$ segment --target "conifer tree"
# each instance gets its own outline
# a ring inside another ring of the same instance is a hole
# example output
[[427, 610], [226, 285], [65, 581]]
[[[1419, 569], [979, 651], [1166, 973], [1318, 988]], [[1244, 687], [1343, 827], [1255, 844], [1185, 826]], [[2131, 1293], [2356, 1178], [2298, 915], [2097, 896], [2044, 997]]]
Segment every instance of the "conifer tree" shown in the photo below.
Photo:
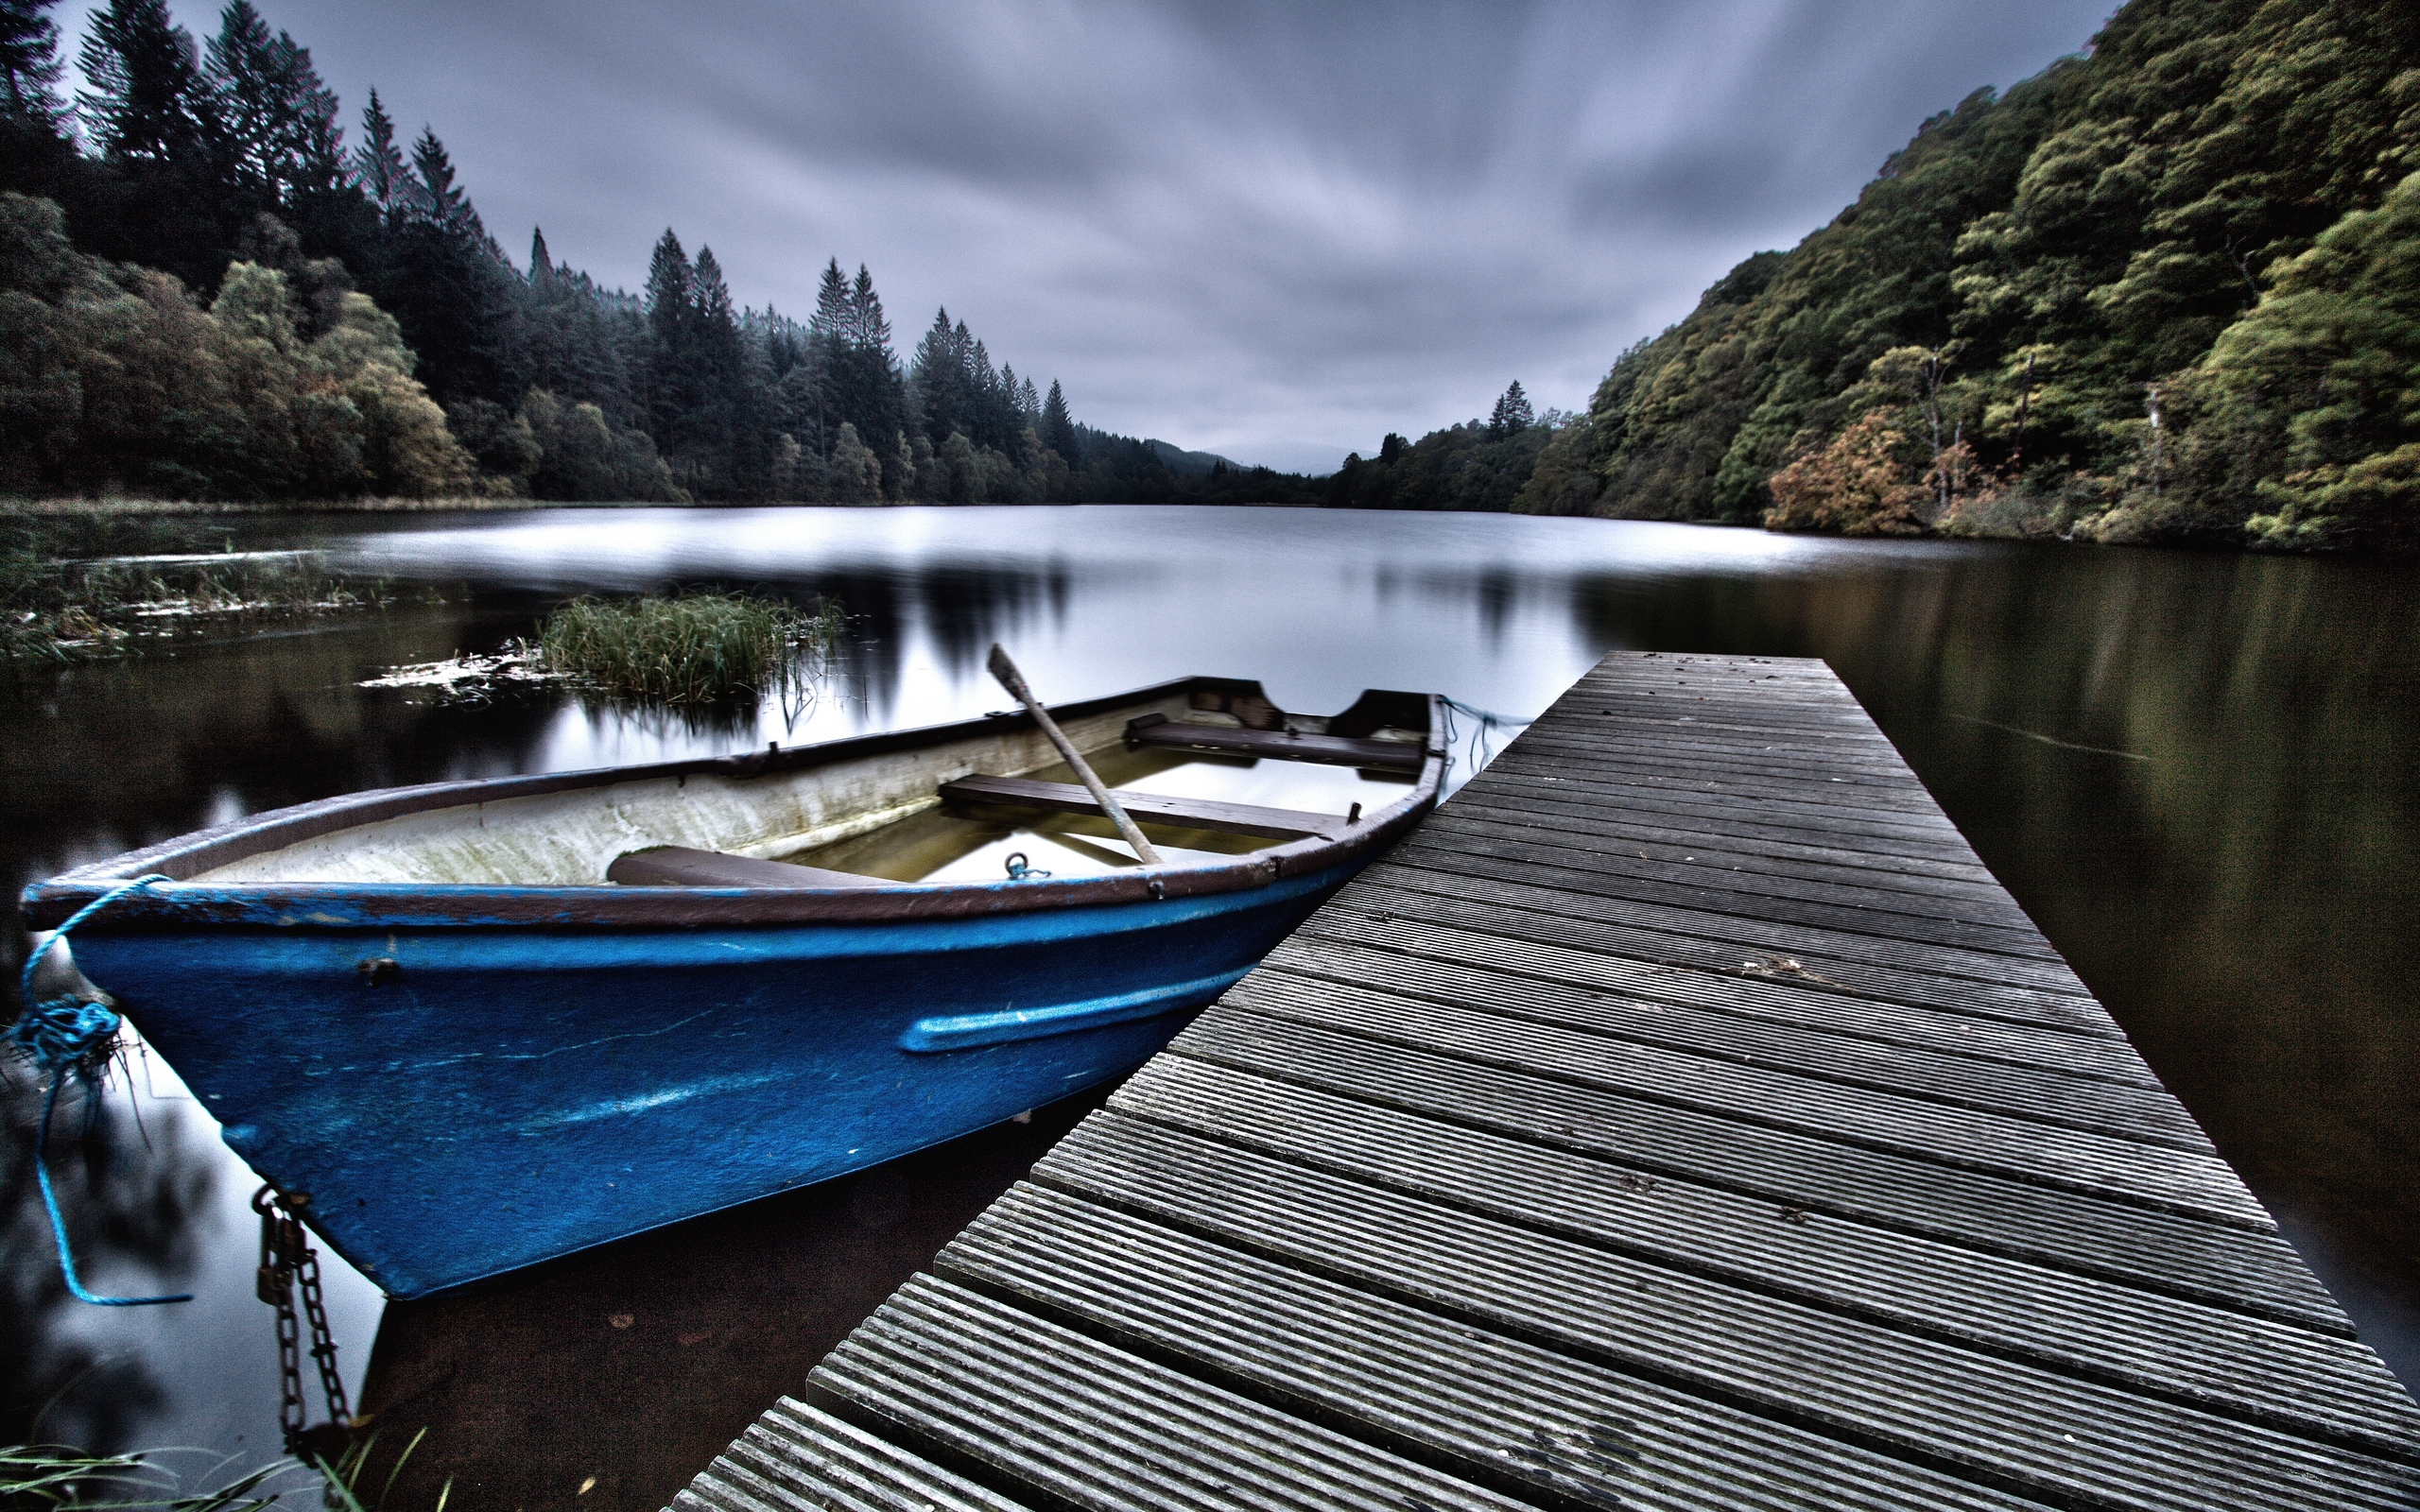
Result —
[[474, 240], [485, 240], [485, 231], [465, 192], [458, 185], [450, 156], [431, 127], [425, 125], [413, 148], [409, 200], [413, 212], [438, 228]]
[[103, 158], [112, 163], [202, 170], [218, 126], [199, 68], [193, 36], [173, 23], [164, 0], [111, 0], [93, 15], [81, 55], [82, 69], [94, 88], [79, 96], [79, 110]]
[[835, 258], [830, 260], [821, 277], [815, 314], [810, 319], [810, 333], [829, 342], [838, 343], [847, 341], [850, 317], [849, 285]]
[[63, 76], [63, 63], [58, 53], [59, 29], [44, 13], [58, 0], [0, 0], [0, 120], [55, 134], [67, 118], [67, 110], [55, 90]]
[[913, 362], [914, 382], [923, 408], [924, 428], [928, 436], [943, 438], [964, 425], [963, 362], [944, 306], [916, 348]]
[[529, 284], [532, 294], [542, 300], [550, 298], [555, 290], [555, 272], [542, 229], [533, 227], [530, 259]]
[[1534, 412], [1517, 379], [1497, 401], [1487, 425], [1489, 439], [1500, 440], [1519, 433], [1534, 423]]
[[365, 197], [386, 220], [395, 217], [407, 200], [408, 171], [396, 141], [394, 123], [372, 88], [363, 116], [363, 141], [354, 156], [354, 175]]
[[694, 299], [694, 272], [675, 232], [668, 227], [652, 252], [646, 288], [646, 307], [649, 325], [660, 340], [674, 341]]
[[866, 265], [861, 264], [850, 294], [849, 331], [852, 343], [863, 349], [879, 349], [888, 353], [891, 333]]
[[1058, 454], [1070, 469], [1080, 467], [1081, 460], [1079, 443], [1061, 385], [1055, 378], [1041, 410], [1041, 440], [1046, 447]]
[[692, 304], [700, 325], [704, 330], [736, 332], [736, 317], [727, 284], [710, 247], [702, 247], [695, 264], [692, 281]]
[[317, 73], [308, 52], [283, 31], [273, 34], [249, 0], [233, 0], [222, 15], [221, 30], [209, 45], [207, 73], [227, 134], [230, 173], [239, 192], [265, 209], [291, 208], [305, 193], [334, 189], [344, 175], [337, 100]]

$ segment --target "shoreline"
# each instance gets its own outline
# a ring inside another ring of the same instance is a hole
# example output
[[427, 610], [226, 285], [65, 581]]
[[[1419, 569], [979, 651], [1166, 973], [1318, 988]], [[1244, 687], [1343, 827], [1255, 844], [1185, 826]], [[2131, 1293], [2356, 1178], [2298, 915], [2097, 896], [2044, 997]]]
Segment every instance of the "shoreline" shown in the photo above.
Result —
[[429, 497], [390, 496], [302, 501], [221, 501], [110, 496], [0, 497], [0, 520], [87, 521], [234, 518], [263, 520], [336, 515], [361, 516], [523, 512], [569, 509], [978, 508], [1119, 507], [1312, 509], [1339, 513], [1427, 513], [1652, 523], [1841, 540], [1893, 540], [1907, 541], [1992, 541], [2038, 545], [2140, 549], [2223, 555], [2396, 558], [2412, 555], [2389, 545], [2281, 546], [2194, 533], [2146, 540], [2113, 540], [2031, 529], [1963, 529], [1879, 534], [1808, 528], [1776, 527], [1747, 522], [1465, 510], [1358, 511], [1326, 505], [1276, 502], [1117, 501], [954, 506], [917, 501], [708, 501], [684, 504], [637, 500], [551, 500], [470, 495]]
[[680, 507], [634, 501], [559, 501], [477, 496], [449, 496], [427, 498], [387, 497], [286, 502], [180, 500], [110, 496], [98, 497], [0, 498], [0, 516], [55, 519], [116, 517], [234, 516], [264, 518], [322, 514], [361, 514], [510, 511], [575, 507]]

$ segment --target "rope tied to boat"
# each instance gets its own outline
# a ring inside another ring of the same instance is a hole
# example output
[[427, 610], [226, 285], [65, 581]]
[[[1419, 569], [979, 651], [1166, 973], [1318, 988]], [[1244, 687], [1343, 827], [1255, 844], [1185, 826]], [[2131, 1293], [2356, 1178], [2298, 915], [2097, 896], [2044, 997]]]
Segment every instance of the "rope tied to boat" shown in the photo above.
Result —
[[84, 998], [72, 989], [48, 999], [37, 999], [34, 983], [41, 962], [74, 930], [125, 896], [171, 878], [153, 872], [118, 885], [76, 912], [28, 955], [20, 976], [25, 1009], [5, 1034], [5, 1044], [20, 1058], [29, 1061], [48, 1078], [34, 1149], [34, 1167], [67, 1287], [78, 1300], [101, 1306], [138, 1306], [191, 1300], [191, 1294], [126, 1297], [99, 1296], [85, 1288], [77, 1272], [66, 1229], [46, 1164], [47, 1140], [60, 1091], [71, 1077], [80, 1086], [90, 1108], [98, 1094], [101, 1074], [114, 1053], [122, 1020], [107, 1001]]
[[1520, 717], [1504, 715], [1463, 703], [1449, 696], [1439, 695], [1440, 701], [1443, 706], [1443, 742], [1449, 765], [1460, 737], [1454, 716], [1457, 712], [1474, 721], [1470, 737], [1468, 758], [1469, 771], [1474, 775], [1490, 762], [1494, 756], [1493, 732], [1499, 729], [1517, 729], [1533, 724], [1537, 716]]

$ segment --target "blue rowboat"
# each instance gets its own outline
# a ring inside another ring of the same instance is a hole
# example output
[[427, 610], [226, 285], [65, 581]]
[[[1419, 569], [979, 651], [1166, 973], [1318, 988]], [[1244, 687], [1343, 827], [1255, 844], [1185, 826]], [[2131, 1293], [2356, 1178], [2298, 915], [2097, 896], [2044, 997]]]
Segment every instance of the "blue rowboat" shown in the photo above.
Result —
[[882, 1161], [993, 1124], [1132, 1070], [1435, 803], [1443, 772], [1443, 722], [1429, 696], [1373, 692], [1329, 718], [1286, 714], [1254, 683], [1200, 677], [1052, 711], [1163, 856], [1142, 867], [1025, 713], [742, 756], [368, 792], [276, 811], [69, 871], [23, 894], [28, 926], [44, 931], [130, 877], [171, 878], [119, 898], [71, 934], [74, 966], [108, 994], [224, 1125], [225, 1139], [328, 1243], [394, 1297], [411, 1297]]

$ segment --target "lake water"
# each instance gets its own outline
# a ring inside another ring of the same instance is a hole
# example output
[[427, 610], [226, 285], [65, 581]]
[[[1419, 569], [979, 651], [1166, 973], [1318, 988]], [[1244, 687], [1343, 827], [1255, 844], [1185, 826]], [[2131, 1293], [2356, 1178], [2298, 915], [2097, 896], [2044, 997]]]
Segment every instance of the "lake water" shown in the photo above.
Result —
[[[1328, 713], [1368, 686], [1432, 690], [1512, 716], [1535, 713], [1609, 648], [1822, 657], [1848, 682], [1999, 877], [2100, 996], [2407, 1382], [2420, 1379], [2420, 1211], [2411, 960], [2419, 944], [2420, 573], [2412, 564], [2186, 555], [2007, 543], [1855, 542], [1686, 526], [1522, 518], [1099, 507], [941, 509], [601, 509], [248, 524], [236, 545], [324, 545], [343, 569], [397, 585], [386, 610], [0, 683], [0, 872], [8, 886], [211, 822], [360, 787], [646, 761], [938, 722], [1004, 706], [981, 662], [1003, 641], [1046, 699], [1069, 700], [1196, 672], [1258, 677], [1285, 708]], [[251, 1458], [275, 1451], [276, 1388], [268, 1311], [252, 1298], [252, 1181], [164, 1068], [143, 1062], [62, 1185], [96, 1286], [199, 1293], [172, 1309], [83, 1309], [60, 1292], [28, 1169], [33, 1101], [14, 1084], [0, 1378], [19, 1383], [1, 1429], [109, 1448], [176, 1443]], [[1043, 1147], [1050, 1117], [786, 1206], [541, 1277], [517, 1297], [397, 1311], [381, 1349], [388, 1395], [476, 1395], [447, 1329], [514, 1340], [510, 1382], [596, 1382], [603, 1333], [580, 1288], [628, 1286], [642, 1270], [703, 1317], [715, 1289], [664, 1257], [780, 1247], [782, 1266], [834, 1277], [814, 1297], [728, 1280], [764, 1337], [832, 1338]], [[839, 598], [858, 619], [841, 671], [812, 707], [697, 715], [609, 710], [550, 688], [508, 689], [482, 704], [358, 683], [395, 665], [496, 648], [562, 595], [711, 582]], [[710, 1318], [666, 1332], [660, 1354], [727, 1384], [742, 1355], [791, 1388], [814, 1351], [772, 1359]], [[650, 1505], [729, 1435], [707, 1417], [579, 1505]], [[330, 1259], [333, 1324], [356, 1390], [381, 1314], [375, 1291]], [[718, 1411], [752, 1417], [752, 1377]], [[628, 1436], [603, 1411], [588, 1426]]]

